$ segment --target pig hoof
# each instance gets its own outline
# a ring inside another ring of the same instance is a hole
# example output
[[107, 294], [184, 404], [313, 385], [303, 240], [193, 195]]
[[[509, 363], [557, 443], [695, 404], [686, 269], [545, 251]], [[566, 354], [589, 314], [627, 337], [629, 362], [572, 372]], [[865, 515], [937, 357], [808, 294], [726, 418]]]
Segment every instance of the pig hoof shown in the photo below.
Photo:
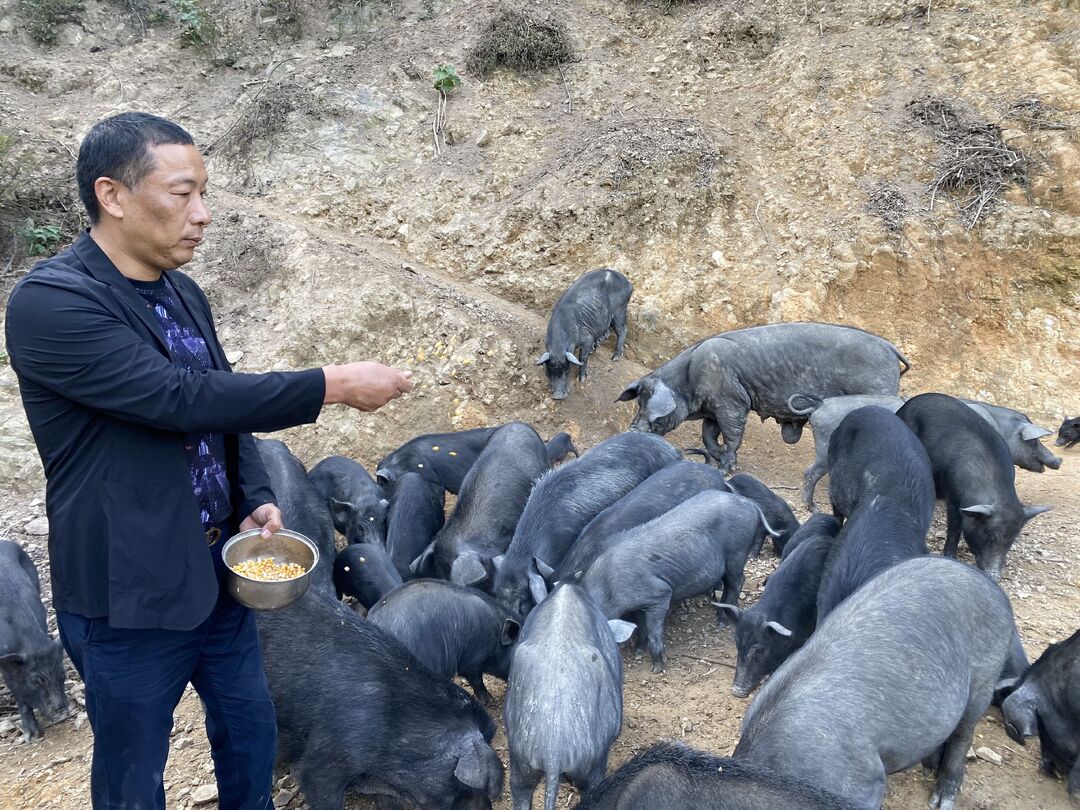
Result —
[[662, 673], [665, 668], [665, 663], [662, 659], [653, 663], [652, 668], [652, 672], [656, 674]]
[[615, 353], [611, 358], [613, 362], [617, 362], [622, 358], [622, 354], [620, 353]]

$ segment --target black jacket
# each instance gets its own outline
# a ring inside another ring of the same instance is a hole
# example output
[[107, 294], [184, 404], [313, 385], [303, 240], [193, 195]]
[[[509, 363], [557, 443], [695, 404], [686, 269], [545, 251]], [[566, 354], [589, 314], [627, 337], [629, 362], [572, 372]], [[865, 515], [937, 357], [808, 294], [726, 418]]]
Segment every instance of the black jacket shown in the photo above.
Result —
[[216, 603], [218, 584], [193, 490], [183, 442], [186, 433], [225, 433], [226, 461], [235, 523], [275, 497], [249, 431], [272, 431], [316, 420], [326, 391], [322, 370], [260, 374], [232, 374], [214, 330], [209, 303], [196, 283], [178, 270], [165, 273], [206, 340], [215, 369], [193, 373], [173, 364], [156, 315], [86, 232], [68, 250], [36, 266], [15, 287], [7, 304], [6, 332], [7, 349], [45, 472], [53, 603], [57, 610], [93, 617], [107, 616], [112, 627], [190, 629], [207, 617]]

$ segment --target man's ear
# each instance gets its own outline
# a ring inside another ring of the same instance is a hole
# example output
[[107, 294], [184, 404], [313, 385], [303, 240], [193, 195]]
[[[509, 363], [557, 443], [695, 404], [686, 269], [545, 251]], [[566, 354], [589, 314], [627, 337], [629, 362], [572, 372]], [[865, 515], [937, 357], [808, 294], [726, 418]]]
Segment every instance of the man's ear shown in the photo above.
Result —
[[94, 190], [100, 210], [115, 219], [122, 219], [124, 215], [123, 208], [119, 199], [123, 185], [113, 179], [108, 177], [99, 177], [94, 182]]

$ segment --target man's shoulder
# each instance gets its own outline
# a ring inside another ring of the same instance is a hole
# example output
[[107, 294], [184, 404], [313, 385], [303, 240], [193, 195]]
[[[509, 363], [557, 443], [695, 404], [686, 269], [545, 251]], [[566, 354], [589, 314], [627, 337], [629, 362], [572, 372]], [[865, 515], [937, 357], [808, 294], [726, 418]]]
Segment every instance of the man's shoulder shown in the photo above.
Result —
[[188, 274], [178, 269], [174, 269], [167, 272], [167, 277], [170, 283], [171, 283], [182, 292], [196, 295], [207, 311], [209, 312], [209, 303], [205, 293], [196, 281]]
[[26, 289], [57, 288], [75, 290], [90, 290], [102, 285], [88, 273], [82, 262], [70, 247], [69, 249], [36, 263], [14, 286], [8, 302], [15, 299]]

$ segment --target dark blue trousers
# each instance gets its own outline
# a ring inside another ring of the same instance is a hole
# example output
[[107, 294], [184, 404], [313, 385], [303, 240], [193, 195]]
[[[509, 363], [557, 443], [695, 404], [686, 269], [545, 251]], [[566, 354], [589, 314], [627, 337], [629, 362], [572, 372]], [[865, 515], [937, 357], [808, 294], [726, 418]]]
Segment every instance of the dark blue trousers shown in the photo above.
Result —
[[262, 663], [253, 613], [223, 594], [211, 616], [191, 631], [117, 629], [109, 626], [105, 618], [90, 619], [70, 613], [57, 613], [60, 639], [85, 684], [86, 709], [94, 737], [91, 789], [94, 810], [165, 810], [163, 775], [168, 753], [174, 711], [189, 681], [203, 701], [219, 793], [219, 810], [270, 810], [276, 739], [276, 722]]

